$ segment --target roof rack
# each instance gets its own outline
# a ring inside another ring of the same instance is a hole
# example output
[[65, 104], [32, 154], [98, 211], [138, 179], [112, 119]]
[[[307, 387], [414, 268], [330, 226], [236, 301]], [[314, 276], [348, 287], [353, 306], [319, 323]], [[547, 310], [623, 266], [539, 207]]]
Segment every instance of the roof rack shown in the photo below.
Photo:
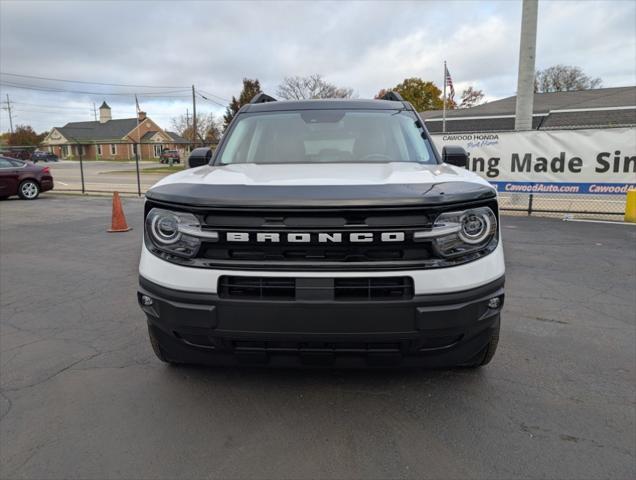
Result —
[[278, 101], [276, 99], [262, 92], [261, 92], [257, 94], [251, 99], [250, 104], [265, 103]]
[[385, 93], [381, 99], [391, 101], [405, 101], [399, 93], [392, 91], [390, 91]]

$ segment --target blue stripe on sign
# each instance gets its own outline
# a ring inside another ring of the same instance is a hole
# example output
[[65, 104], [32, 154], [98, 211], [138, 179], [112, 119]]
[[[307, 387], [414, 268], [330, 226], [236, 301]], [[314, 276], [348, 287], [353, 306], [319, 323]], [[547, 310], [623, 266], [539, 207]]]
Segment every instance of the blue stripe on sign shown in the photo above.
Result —
[[501, 193], [535, 193], [558, 194], [598, 194], [625, 195], [629, 189], [636, 189], [636, 183], [579, 183], [557, 182], [516, 182], [493, 181], [489, 182]]

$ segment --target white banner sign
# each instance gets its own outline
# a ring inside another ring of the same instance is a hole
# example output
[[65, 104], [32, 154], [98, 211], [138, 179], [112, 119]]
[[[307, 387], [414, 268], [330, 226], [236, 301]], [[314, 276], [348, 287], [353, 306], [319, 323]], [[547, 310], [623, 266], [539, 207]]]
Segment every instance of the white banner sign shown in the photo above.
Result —
[[445, 145], [455, 145], [463, 147], [469, 154], [469, 169], [480, 174], [502, 192], [571, 193], [623, 194], [630, 188], [636, 188], [636, 128], [611, 128], [604, 129], [566, 130], [489, 133], [458, 133], [432, 134], [433, 140], [440, 152]]

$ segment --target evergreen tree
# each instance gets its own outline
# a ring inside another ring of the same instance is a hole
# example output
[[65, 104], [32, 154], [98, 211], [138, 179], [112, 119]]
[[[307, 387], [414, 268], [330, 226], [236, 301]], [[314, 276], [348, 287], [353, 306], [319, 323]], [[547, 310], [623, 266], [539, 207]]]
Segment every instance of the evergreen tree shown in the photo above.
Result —
[[250, 101], [256, 94], [261, 93], [260, 83], [258, 79], [253, 79], [243, 78], [243, 87], [238, 99], [233, 96], [231, 102], [227, 108], [223, 118], [224, 122], [223, 128], [226, 129], [236, 114], [242, 106], [249, 103]]

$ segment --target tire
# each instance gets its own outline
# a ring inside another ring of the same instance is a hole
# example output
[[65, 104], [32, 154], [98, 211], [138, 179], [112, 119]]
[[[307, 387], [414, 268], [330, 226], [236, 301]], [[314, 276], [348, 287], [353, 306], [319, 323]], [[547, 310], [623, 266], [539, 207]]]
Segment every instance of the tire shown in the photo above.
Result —
[[162, 347], [159, 340], [153, 331], [150, 325], [148, 325], [148, 332], [150, 343], [154, 352], [158, 359], [165, 363], [172, 365], [178, 365], [181, 363], [168, 358], [165, 351]]
[[24, 200], [33, 200], [37, 199], [40, 193], [40, 188], [38, 183], [34, 180], [24, 180], [19, 186], [18, 191], [18, 195]]
[[482, 351], [465, 364], [461, 365], [462, 367], [471, 368], [479, 368], [486, 365], [490, 363], [494, 356], [496, 352], [499, 340], [500, 328], [498, 325], [497, 327], [493, 332], [489, 341]]
[[0, 196], [0, 201], [3, 200], [5, 200], [9, 198], [8, 196]]

